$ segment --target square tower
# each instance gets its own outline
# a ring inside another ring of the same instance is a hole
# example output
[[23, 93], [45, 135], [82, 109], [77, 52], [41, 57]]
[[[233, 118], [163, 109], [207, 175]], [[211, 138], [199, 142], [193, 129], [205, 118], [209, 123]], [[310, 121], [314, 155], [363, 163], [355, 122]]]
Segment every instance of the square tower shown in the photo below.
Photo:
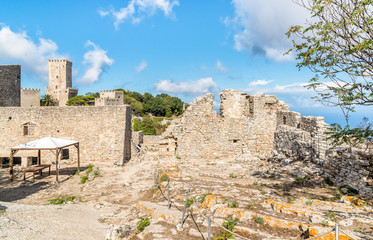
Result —
[[20, 106], [21, 74], [21, 66], [19, 65], [0, 65], [0, 107], [7, 106]]
[[72, 88], [72, 62], [67, 60], [49, 60], [48, 62], [49, 76], [49, 80], [48, 87], [46, 90], [46, 94], [50, 95], [57, 101], [59, 106], [64, 106], [69, 98], [77, 96], [78, 92], [77, 88]]

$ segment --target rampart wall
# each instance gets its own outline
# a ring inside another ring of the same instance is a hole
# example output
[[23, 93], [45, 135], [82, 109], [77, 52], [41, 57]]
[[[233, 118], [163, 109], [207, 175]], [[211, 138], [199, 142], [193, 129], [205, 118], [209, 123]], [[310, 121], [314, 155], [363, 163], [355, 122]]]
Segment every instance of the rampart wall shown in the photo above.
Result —
[[10, 152], [11, 147], [34, 140], [45, 137], [63, 138], [76, 140], [80, 142], [81, 161], [116, 161], [122, 163], [130, 159], [131, 155], [131, 111], [128, 105], [121, 106], [95, 107], [90, 106], [52, 107], [40, 107], [20, 108], [14, 107], [4, 108], [0, 108], [0, 151], [1, 157], [8, 157]]

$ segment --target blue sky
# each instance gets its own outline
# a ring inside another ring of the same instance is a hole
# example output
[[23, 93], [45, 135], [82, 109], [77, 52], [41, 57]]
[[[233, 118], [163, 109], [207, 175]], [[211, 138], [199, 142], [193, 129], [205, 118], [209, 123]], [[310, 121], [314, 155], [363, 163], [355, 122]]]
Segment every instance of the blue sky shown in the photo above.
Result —
[[[306, 12], [290, 0], [155, 0], [92, 0], [88, 1], [78, 0], [50, 1], [44, 0], [2, 0], [0, 4], [0, 64], [22, 64], [22, 87], [40, 88], [43, 95], [47, 86], [47, 59], [66, 58], [73, 62], [73, 87], [79, 88], [79, 94], [119, 88], [155, 94], [165, 92], [173, 96], [177, 96], [188, 102], [208, 92], [215, 93], [217, 105], [219, 101], [218, 93], [223, 89], [232, 88], [252, 94], [274, 94], [291, 106], [291, 110], [297, 111], [304, 115], [324, 116], [328, 123], [336, 122], [343, 123], [343, 118], [339, 109], [327, 108], [313, 101], [310, 97], [315, 93], [306, 90], [303, 86], [313, 74], [307, 70], [298, 71], [292, 56], [284, 56], [283, 53], [290, 48], [290, 42], [284, 34], [290, 25], [301, 24], [305, 21]], [[356, 124], [364, 115], [373, 120], [371, 109], [363, 108], [353, 115], [352, 123]]]

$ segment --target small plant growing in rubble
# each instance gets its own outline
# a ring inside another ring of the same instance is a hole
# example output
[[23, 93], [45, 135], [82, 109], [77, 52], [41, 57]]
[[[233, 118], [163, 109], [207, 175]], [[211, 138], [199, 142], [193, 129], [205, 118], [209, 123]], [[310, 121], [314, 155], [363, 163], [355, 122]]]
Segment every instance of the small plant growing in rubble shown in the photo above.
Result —
[[200, 197], [198, 199], [199, 202], [202, 203], [203, 203], [207, 195], [211, 194], [210, 193], [206, 193], [204, 194]]
[[253, 184], [255, 186], [259, 185], [258, 184], [258, 181], [254, 181]]
[[260, 192], [261, 191], [263, 190], [263, 186], [261, 186], [257, 188]]
[[189, 198], [187, 201], [186, 207], [188, 208], [194, 203], [194, 199], [193, 198]]
[[229, 174], [229, 177], [232, 178], [237, 178], [237, 174], [232, 172], [232, 173]]
[[296, 200], [295, 199], [294, 197], [288, 197], [287, 199], [287, 203], [291, 204], [292, 203]]
[[0, 212], [0, 214], [3, 214], [7, 211], [5, 209], [1, 209]]
[[247, 206], [247, 209], [252, 209], [254, 205], [252, 204], [254, 203], [249, 202]]
[[228, 200], [229, 199], [224, 199], [222, 202], [222, 204], [225, 204]]
[[313, 200], [309, 199], [306, 201], [306, 205], [311, 206], [313, 204]]
[[260, 217], [256, 217], [255, 220], [256, 223], [260, 224], [264, 224], [264, 219]]
[[182, 158], [180, 156], [176, 156], [176, 159], [180, 160]]
[[[234, 232], [233, 231], [239, 220], [239, 218], [237, 218], [233, 219], [232, 216], [230, 219], [226, 218], [224, 224], [223, 222], [223, 227], [228, 230], [232, 232]], [[233, 234], [227, 231], [221, 229], [220, 234], [218, 237], [213, 238], [213, 240], [222, 240], [231, 239], [233, 238]]]
[[145, 218], [141, 217], [138, 218], [139, 220], [137, 224], [137, 228], [139, 232], [139, 233], [143, 232], [146, 227], [150, 225], [150, 221], [151, 217], [149, 214], [149, 216]]
[[228, 204], [228, 207], [233, 208], [238, 208], [239, 204], [239, 203], [235, 201], [230, 204]]
[[74, 196], [60, 196], [62, 195], [58, 196], [57, 198], [49, 200], [49, 204], [59, 205], [64, 204], [68, 202], [74, 202], [74, 200], [78, 197]]
[[81, 183], [85, 183], [88, 179], [88, 177], [86, 174], [85, 176], [81, 176]]
[[168, 180], [169, 178], [168, 174], [167, 173], [163, 173], [160, 179], [160, 182], [164, 182]]
[[363, 228], [357, 227], [359, 228], [355, 228], [354, 231], [355, 232], [363, 232], [367, 229]]
[[326, 216], [327, 218], [333, 220], [331, 221], [335, 221], [336, 215], [337, 215], [336, 212], [330, 211], [326, 214]]
[[325, 219], [322, 223], [322, 225], [327, 227], [328, 225], [329, 227], [329, 222], [326, 220]]

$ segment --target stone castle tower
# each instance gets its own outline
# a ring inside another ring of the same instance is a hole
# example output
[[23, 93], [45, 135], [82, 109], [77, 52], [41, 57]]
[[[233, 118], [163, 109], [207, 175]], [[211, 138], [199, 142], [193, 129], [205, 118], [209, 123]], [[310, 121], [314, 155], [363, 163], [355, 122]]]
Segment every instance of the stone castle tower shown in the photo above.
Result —
[[7, 106], [20, 106], [20, 96], [21, 74], [21, 66], [19, 65], [1, 65], [0, 68], [0, 107]]
[[65, 106], [68, 99], [77, 96], [78, 92], [78, 89], [72, 87], [72, 62], [65, 60], [48, 60], [49, 78], [49, 83], [46, 89], [46, 94], [51, 95], [57, 102], [59, 106]]

